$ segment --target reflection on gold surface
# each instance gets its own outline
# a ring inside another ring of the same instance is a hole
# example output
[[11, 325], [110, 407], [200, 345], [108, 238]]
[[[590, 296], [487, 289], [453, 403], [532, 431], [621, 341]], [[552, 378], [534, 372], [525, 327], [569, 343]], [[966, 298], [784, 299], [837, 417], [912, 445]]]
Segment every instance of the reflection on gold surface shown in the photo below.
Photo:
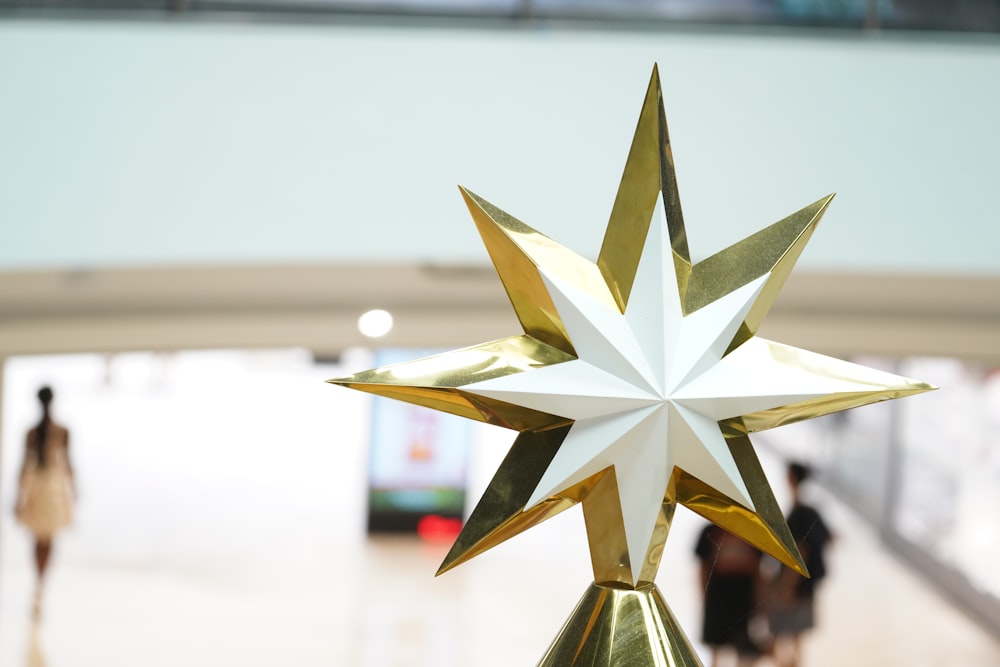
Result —
[[667, 667], [700, 667], [695, 651], [657, 588], [650, 585], [638, 589], [592, 584], [540, 662], [538, 667], [562, 667], [569, 665], [651, 665]]

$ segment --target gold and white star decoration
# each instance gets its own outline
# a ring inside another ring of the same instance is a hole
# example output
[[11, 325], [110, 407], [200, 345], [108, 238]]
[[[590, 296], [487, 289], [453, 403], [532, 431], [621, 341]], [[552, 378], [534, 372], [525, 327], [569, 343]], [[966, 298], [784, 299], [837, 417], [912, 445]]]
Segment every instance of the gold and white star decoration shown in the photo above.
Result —
[[697, 263], [690, 260], [657, 72], [654, 68], [597, 264], [570, 251], [465, 188], [462, 193], [523, 328], [524, 334], [406, 363], [371, 370], [330, 382], [517, 430], [515, 442], [440, 568], [440, 573], [578, 503], [582, 503], [596, 582], [635, 589], [652, 584], [676, 504], [684, 505], [803, 573], [805, 568], [747, 436], [752, 432], [933, 388], [929, 385], [756, 337], [756, 331], [831, 200], [831, 195]]

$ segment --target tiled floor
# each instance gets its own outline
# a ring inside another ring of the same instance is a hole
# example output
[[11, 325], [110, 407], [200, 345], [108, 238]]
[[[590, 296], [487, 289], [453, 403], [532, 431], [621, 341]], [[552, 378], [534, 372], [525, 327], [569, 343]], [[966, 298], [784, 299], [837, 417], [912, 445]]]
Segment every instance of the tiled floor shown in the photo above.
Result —
[[[31, 575], [26, 559], [10, 558], [3, 568], [0, 595], [0, 664], [5, 667], [264, 666], [502, 666], [534, 664], [590, 580], [581, 520], [573, 510], [440, 578], [432, 576], [447, 546], [404, 539], [365, 540], [360, 534], [343, 534], [329, 552], [299, 553], [294, 542], [278, 540], [246, 561], [236, 559], [223, 568], [200, 568], [197, 563], [159, 564], [129, 569], [75, 561], [71, 537], [55, 562], [41, 625], [29, 623]], [[807, 642], [807, 666], [994, 667], [1000, 663], [1000, 645], [882, 549], [852, 515], [828, 501], [823, 504], [838, 533], [831, 574], [821, 595], [821, 625]], [[675, 526], [661, 572], [660, 587], [691, 636], [697, 636], [698, 595], [690, 549], [699, 521], [690, 516]], [[7, 525], [4, 537], [27, 548], [27, 542]]]

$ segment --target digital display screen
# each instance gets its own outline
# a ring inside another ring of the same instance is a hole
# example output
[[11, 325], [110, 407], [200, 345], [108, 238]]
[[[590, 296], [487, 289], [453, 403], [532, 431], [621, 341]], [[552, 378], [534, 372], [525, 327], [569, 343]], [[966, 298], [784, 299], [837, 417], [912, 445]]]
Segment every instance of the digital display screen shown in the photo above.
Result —
[[[369, 455], [368, 532], [405, 532], [418, 530], [422, 526], [455, 526], [460, 523], [465, 507], [469, 443], [473, 435], [472, 425], [468, 420], [420, 406], [380, 397], [373, 397], [371, 416], [372, 421]], [[429, 356], [433, 351], [386, 349], [376, 353], [375, 362], [378, 367]]]

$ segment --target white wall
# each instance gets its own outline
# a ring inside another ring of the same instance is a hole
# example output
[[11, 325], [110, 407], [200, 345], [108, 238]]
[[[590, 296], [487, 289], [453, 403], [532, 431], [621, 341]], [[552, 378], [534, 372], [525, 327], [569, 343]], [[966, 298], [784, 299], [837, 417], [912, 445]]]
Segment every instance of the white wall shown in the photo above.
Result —
[[6, 21], [0, 28], [0, 270], [41, 267], [252, 262], [371, 260], [486, 261], [454, 185], [461, 182], [562, 242], [591, 257], [596, 253], [653, 61], [659, 61], [694, 254], [702, 256], [834, 190], [839, 196], [801, 263], [818, 268], [1000, 273], [1000, 227], [993, 196], [1000, 167], [1000, 42], [934, 42], [803, 34], [793, 37], [625, 32], [509, 31], [176, 23]]

